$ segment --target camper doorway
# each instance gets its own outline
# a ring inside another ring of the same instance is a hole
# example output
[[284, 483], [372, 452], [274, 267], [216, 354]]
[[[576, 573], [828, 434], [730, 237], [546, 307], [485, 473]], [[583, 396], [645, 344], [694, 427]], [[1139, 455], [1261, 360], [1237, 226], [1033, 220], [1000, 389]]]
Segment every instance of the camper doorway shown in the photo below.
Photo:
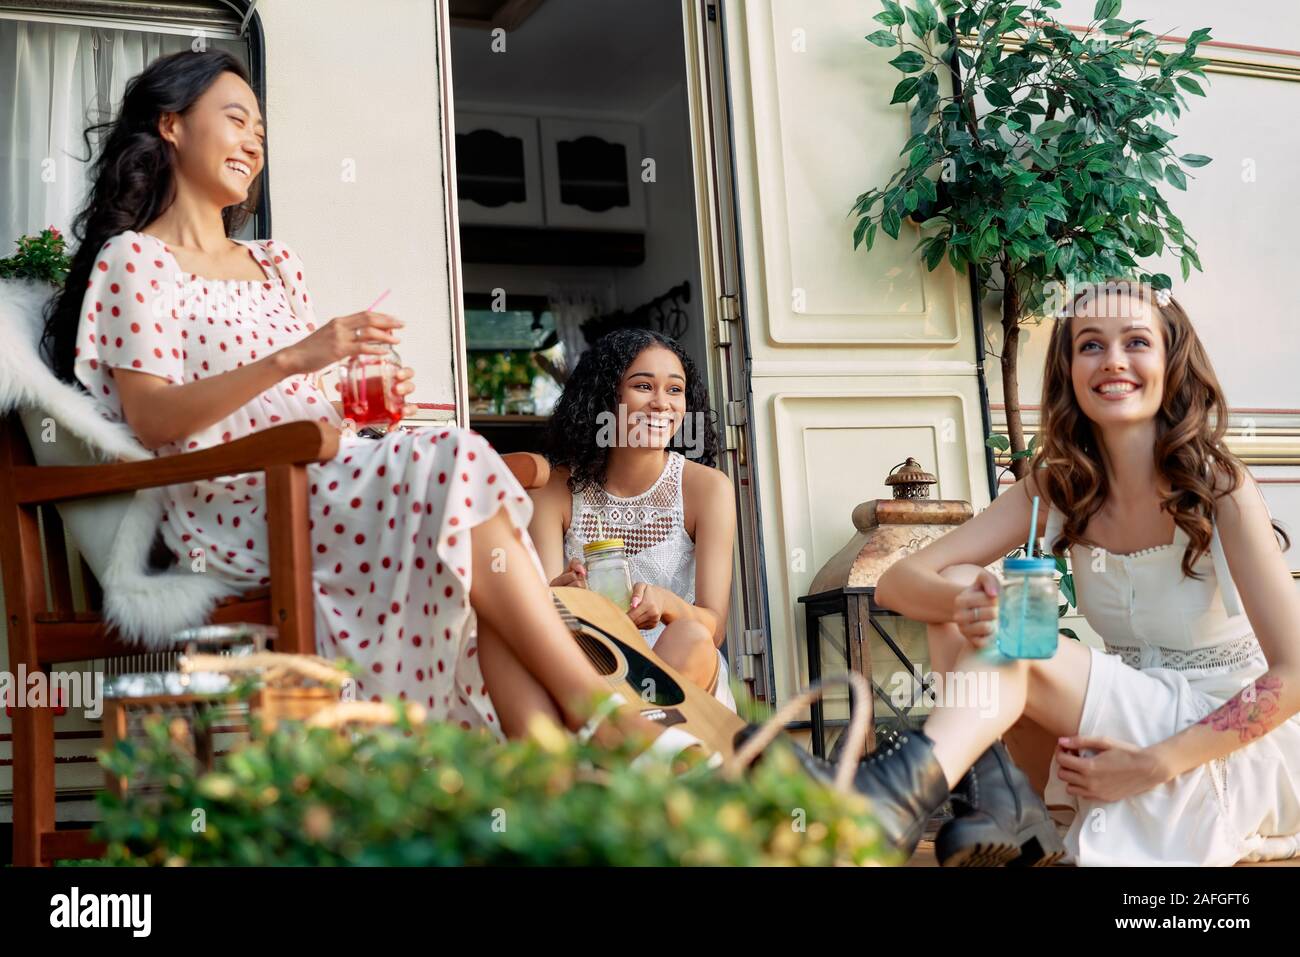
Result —
[[705, 375], [723, 449], [718, 466], [729, 474], [737, 491], [738, 532], [726, 650], [733, 672], [755, 696], [771, 701], [769, 631], [748, 412], [750, 400], [732, 197], [730, 132], [719, 5], [691, 0], [542, 0], [496, 4], [450, 0], [450, 82], [443, 85], [454, 127], [454, 153], [447, 176], [454, 200], [454, 247], [459, 264], [463, 318], [458, 329], [459, 419], [487, 436], [501, 452], [543, 450], [548, 420], [569, 370], [599, 336], [626, 325], [652, 329], [677, 339]]

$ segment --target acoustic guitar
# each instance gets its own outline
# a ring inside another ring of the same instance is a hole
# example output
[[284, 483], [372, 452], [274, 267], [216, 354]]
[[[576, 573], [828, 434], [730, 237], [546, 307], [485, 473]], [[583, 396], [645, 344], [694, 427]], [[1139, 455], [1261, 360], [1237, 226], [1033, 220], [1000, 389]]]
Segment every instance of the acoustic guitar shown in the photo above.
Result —
[[682, 676], [656, 656], [630, 618], [607, 598], [586, 588], [556, 587], [551, 590], [557, 610], [592, 665], [630, 703], [640, 702], [640, 716], [665, 726], [679, 726], [727, 759], [733, 757], [736, 734], [746, 727], [746, 722], [706, 691]]

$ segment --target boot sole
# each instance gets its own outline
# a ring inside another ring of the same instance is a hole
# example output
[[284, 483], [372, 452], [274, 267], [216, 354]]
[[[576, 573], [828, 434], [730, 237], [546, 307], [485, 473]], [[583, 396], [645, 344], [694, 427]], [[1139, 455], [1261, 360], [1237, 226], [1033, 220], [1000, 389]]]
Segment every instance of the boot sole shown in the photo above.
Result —
[[1021, 849], [1017, 846], [1000, 842], [988, 843], [981, 842], [960, 847], [951, 854], [939, 860], [940, 867], [1005, 867], [1021, 856]]
[[1020, 855], [1008, 866], [1023, 867], [1037, 867], [1050, 866], [1060, 861], [1066, 854], [1066, 849], [1053, 821], [1049, 819], [1024, 830], [1017, 835], [1020, 845]]
[[1021, 856], [1021, 842], [1008, 832], [987, 821], [979, 822], [970, 818], [950, 820], [935, 837], [935, 855], [941, 867], [1004, 867]]

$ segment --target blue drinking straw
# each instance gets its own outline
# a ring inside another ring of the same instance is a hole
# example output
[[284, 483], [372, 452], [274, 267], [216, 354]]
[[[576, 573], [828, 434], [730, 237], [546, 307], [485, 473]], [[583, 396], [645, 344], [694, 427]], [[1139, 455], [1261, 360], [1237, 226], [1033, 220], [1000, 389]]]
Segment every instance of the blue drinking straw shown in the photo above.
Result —
[[1039, 509], [1039, 496], [1035, 495], [1033, 499], [1031, 521], [1029, 532], [1029, 537], [1027, 543], [1027, 557], [1033, 558], [1034, 554], [1034, 540], [1037, 523], [1037, 517]]

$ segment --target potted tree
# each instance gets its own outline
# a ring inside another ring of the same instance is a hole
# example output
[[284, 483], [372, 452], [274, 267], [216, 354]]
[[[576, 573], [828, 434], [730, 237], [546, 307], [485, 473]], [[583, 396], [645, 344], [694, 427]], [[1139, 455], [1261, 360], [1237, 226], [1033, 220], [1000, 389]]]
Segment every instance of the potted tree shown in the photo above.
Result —
[[881, 29], [865, 37], [874, 46], [898, 51], [890, 63], [903, 74], [889, 102], [909, 104], [913, 135], [903, 146], [904, 164], [886, 184], [858, 196], [853, 244], [871, 249], [879, 230], [898, 240], [905, 218], [920, 222], [919, 248], [930, 271], [946, 259], [961, 272], [973, 268], [981, 293], [1001, 292], [1001, 367], [1008, 435], [989, 436], [989, 445], [1010, 452], [1014, 476], [1024, 477], [1033, 446], [1025, 441], [1019, 398], [1017, 366], [1020, 325], [1029, 318], [1054, 312], [1075, 285], [1121, 276], [1140, 278], [1159, 290], [1171, 286], [1169, 275], [1141, 272], [1138, 261], [1170, 250], [1179, 256], [1184, 279], [1201, 266], [1194, 241], [1162, 195], [1162, 186], [1186, 189], [1187, 170], [1208, 164], [1210, 157], [1177, 153], [1170, 145], [1175, 136], [1160, 124], [1180, 116], [1188, 94], [1201, 96], [1205, 61], [1195, 52], [1211, 31], [1195, 29], [1178, 50], [1162, 49], [1169, 41], [1120, 16], [1122, 0], [1097, 0], [1093, 19], [1082, 32], [1065, 27], [1051, 15], [1059, 0], [936, 0], [914, 0], [913, 6], [882, 0]]

